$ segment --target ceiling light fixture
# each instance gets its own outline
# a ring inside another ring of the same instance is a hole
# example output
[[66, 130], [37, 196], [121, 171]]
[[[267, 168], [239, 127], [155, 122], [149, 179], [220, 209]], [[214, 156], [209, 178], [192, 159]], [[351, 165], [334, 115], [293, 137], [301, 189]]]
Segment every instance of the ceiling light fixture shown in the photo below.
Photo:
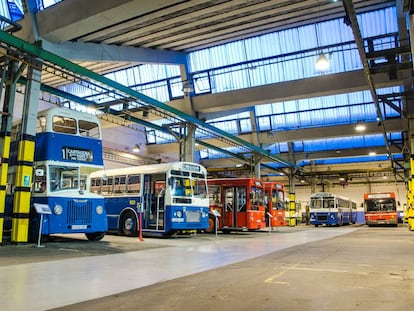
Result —
[[319, 71], [326, 71], [329, 69], [330, 65], [329, 59], [325, 56], [325, 54], [321, 52], [319, 55], [317, 60], [315, 64], [315, 69]]
[[364, 124], [360, 122], [358, 122], [355, 127], [355, 130], [361, 132], [366, 130], [366, 128], [365, 124]]
[[[315, 69], [318, 71], [322, 72], [327, 71], [330, 67], [330, 62], [327, 56], [321, 51], [320, 52], [317, 59], [315, 63]], [[320, 31], [320, 24], [315, 24], [315, 29], [316, 41], [318, 50], [322, 50], [320, 48], [321, 45], [320, 44], [318, 26]], [[330, 52], [329, 56], [331, 54]]]
[[132, 151], [136, 153], [140, 152], [141, 149], [139, 144], [137, 144], [133, 147]]
[[187, 95], [190, 93], [194, 92], [194, 89], [192, 83], [188, 80], [186, 80], [182, 82], [182, 87], [183, 85], [182, 89], [183, 93]]

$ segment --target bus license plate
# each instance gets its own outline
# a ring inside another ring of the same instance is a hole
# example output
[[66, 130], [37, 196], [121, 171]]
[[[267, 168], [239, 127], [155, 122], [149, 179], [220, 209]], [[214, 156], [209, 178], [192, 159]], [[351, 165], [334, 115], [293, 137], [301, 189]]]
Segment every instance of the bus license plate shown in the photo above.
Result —
[[186, 215], [187, 222], [199, 222], [200, 220], [200, 213], [198, 212], [194, 212], [188, 211], [187, 210]]
[[71, 229], [76, 230], [87, 229], [87, 225], [73, 225], [72, 224]]

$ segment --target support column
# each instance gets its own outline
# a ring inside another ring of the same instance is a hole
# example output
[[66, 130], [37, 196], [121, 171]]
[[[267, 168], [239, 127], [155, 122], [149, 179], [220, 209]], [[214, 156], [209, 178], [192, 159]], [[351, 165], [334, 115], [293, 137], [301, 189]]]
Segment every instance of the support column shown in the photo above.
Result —
[[261, 179], [261, 166], [260, 168], [261, 162], [261, 156], [257, 154], [253, 154], [250, 160], [250, 175], [258, 179]]
[[[290, 168], [289, 175], [289, 226], [294, 227], [292, 226], [296, 226], [296, 207], [295, 186], [295, 177], [296, 169], [294, 168]], [[288, 146], [289, 158], [290, 162], [293, 163], [295, 162], [294, 159], [293, 142], [288, 142]]]
[[295, 188], [294, 173], [293, 169], [290, 169], [289, 182], [289, 226], [291, 227], [296, 226], [296, 216], [295, 218], [296, 212], [296, 203]]
[[[195, 162], [195, 133], [196, 127], [191, 124], [185, 124], [185, 127], [179, 140], [180, 147], [179, 148], [180, 152], [179, 157], [180, 161]], [[184, 103], [184, 107], [183, 112], [194, 117], [195, 115], [192, 102], [192, 97], [194, 93], [194, 87], [193, 82], [189, 73], [188, 61], [187, 59], [187, 64], [180, 65], [181, 76], [183, 83]]]
[[170, 132], [177, 140], [179, 147], [179, 161], [196, 162], [194, 161], [195, 155], [195, 131], [196, 127], [191, 124], [184, 123], [179, 125], [179, 134], [171, 128], [169, 128]]
[[18, 146], [16, 174], [14, 192], [13, 208], [12, 231], [11, 241], [15, 243], [24, 243], [28, 242], [29, 236], [29, 226], [30, 206], [32, 179], [35, 144], [36, 127], [41, 77], [40, 64], [33, 64], [28, 69], [28, 81], [26, 87], [24, 101], [22, 121], [22, 127]]
[[183, 152], [182, 153], [182, 161], [193, 162], [194, 162], [195, 156], [195, 126], [191, 124], [187, 124], [184, 139], [182, 144], [184, 148]]
[[6, 188], [7, 184], [10, 150], [10, 139], [12, 124], [12, 119], [15, 99], [16, 85], [16, 81], [18, 77], [18, 63], [13, 60], [6, 59], [5, 64], [8, 68], [3, 68], [1, 89], [5, 89], [4, 97], [3, 110], [1, 114], [0, 139], [0, 155], [1, 159], [0, 168], [0, 244], [3, 244], [4, 223], [6, 206]]

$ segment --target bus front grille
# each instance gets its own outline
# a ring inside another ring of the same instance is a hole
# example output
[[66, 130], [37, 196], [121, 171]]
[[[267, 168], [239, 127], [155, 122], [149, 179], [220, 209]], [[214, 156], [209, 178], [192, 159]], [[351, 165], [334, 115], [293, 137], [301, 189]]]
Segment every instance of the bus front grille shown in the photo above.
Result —
[[70, 225], [88, 225], [92, 223], [92, 205], [90, 201], [84, 200], [79, 200], [75, 199], [68, 202], [67, 215], [67, 224]]

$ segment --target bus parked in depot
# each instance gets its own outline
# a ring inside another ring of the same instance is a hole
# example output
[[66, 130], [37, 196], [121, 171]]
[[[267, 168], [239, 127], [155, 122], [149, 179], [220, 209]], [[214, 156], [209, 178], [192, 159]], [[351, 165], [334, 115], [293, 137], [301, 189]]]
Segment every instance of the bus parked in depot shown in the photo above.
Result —
[[[34, 241], [38, 238], [40, 221], [42, 218], [41, 231], [42, 239], [46, 240], [50, 234], [84, 233], [89, 240], [99, 240], [103, 238], [107, 230], [107, 218], [105, 210], [103, 196], [89, 192], [89, 174], [103, 168], [102, 147], [102, 139], [100, 123], [96, 115], [74, 111], [66, 108], [55, 107], [38, 113], [37, 121], [34, 156], [31, 201], [31, 210], [29, 218], [29, 240]], [[16, 178], [18, 145], [22, 131], [21, 122], [12, 127], [8, 179], [8, 184], [14, 186]], [[6, 213], [12, 213], [15, 187], [10, 185], [7, 189], [6, 202]], [[48, 207], [50, 214], [45, 214], [41, 218], [36, 209], [36, 204]]]
[[264, 201], [266, 209], [266, 224], [272, 226], [270, 227], [286, 226], [285, 211], [285, 194], [284, 185], [279, 182], [264, 182], [265, 192], [264, 197]]
[[319, 192], [313, 194], [310, 199], [310, 224], [317, 226], [321, 225], [334, 226], [340, 226], [344, 224], [352, 224], [352, 211], [353, 205], [355, 208], [357, 203], [345, 197], [326, 192]]
[[210, 203], [210, 224], [206, 232], [214, 232], [217, 230], [227, 233], [231, 231], [242, 231], [257, 230], [266, 227], [265, 216], [264, 193], [264, 185], [263, 181], [255, 178], [221, 178], [217, 179], [208, 179], [208, 184]]
[[365, 220], [365, 222], [368, 226], [377, 225], [391, 225], [398, 226], [398, 214], [396, 201], [396, 197], [394, 192], [376, 192], [374, 193], [364, 193]]
[[206, 169], [199, 164], [187, 162], [174, 162], [104, 170], [91, 174], [91, 191], [105, 196], [105, 206], [108, 217], [108, 229], [126, 236], [136, 236], [141, 228], [142, 235], [169, 236], [179, 233], [192, 233], [198, 230], [203, 230], [208, 227], [209, 201], [207, 194]]

